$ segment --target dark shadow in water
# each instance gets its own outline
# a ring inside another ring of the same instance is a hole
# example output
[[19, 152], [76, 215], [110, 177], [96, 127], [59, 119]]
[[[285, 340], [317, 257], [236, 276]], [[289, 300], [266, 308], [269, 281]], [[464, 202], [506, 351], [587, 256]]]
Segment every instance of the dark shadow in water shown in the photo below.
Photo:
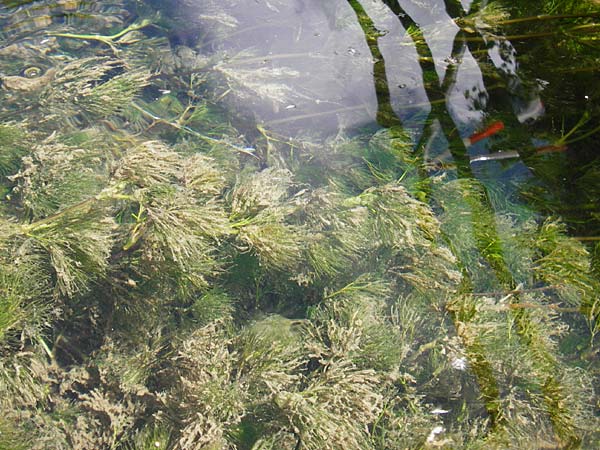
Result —
[[[383, 0], [397, 18], [412, 40], [417, 51], [423, 75], [423, 84], [432, 109], [425, 120], [425, 128], [415, 148], [425, 163], [423, 149], [433, 134], [440, 130], [448, 143], [448, 147], [456, 165], [457, 178], [467, 180], [467, 189], [464, 194], [464, 200], [471, 211], [472, 227], [479, 253], [493, 270], [500, 285], [508, 291], [514, 290], [517, 284], [505, 259], [500, 237], [496, 229], [496, 214], [485, 185], [477, 180], [471, 167], [467, 144], [459, 135], [460, 127], [450, 112], [450, 93], [456, 82], [458, 69], [467, 51], [472, 55], [480, 68], [484, 92], [489, 92], [491, 79], [484, 75], [483, 64], [489, 64], [486, 40], [482, 34], [477, 31], [476, 39], [468, 38], [460, 28], [454, 36], [448, 65], [442, 80], [436, 71], [434, 55], [419, 24], [403, 9], [400, 0]], [[378, 104], [377, 121], [382, 127], [389, 128], [391, 132], [401, 129], [401, 121], [392, 108], [391, 97], [384, 58], [378, 44], [380, 33], [358, 0], [348, 0], [356, 14], [374, 61], [373, 72]], [[492, 428], [501, 427], [507, 422], [502, 411], [500, 393], [491, 362], [487, 360], [479, 348], [474, 347], [468, 350], [479, 357], [472, 359], [472, 371], [478, 382]], [[522, 129], [521, 122], [511, 108], [511, 104], [504, 101], [509, 95], [493, 96], [486, 103], [486, 108], [494, 108], [515, 131]], [[525, 346], [530, 345], [527, 330], [531, 323], [529, 313], [524, 310], [516, 310], [513, 315], [517, 330]], [[556, 432], [568, 442], [577, 443], [577, 437], [571, 434], [571, 424], [555, 423]], [[462, 15], [462, 5], [454, 0], [448, 0], [443, 4], [452, 20]], [[561, 383], [551, 374], [541, 387], [550, 398], [554, 388]], [[451, 311], [454, 322], [460, 322], [462, 312]], [[519, 297], [515, 294], [513, 302], [519, 304]], [[547, 408], [552, 409], [552, 400], [548, 400]]]
[[[419, 26], [402, 8], [398, 1], [386, 0], [385, 3], [398, 18], [413, 40], [419, 56], [422, 72], [428, 79], [423, 81], [432, 109], [426, 119], [426, 126], [415, 149], [423, 155], [422, 150], [434, 131], [434, 124], [438, 124], [449, 145], [449, 149], [455, 161], [459, 178], [474, 179], [469, 160], [468, 151], [458, 133], [458, 128], [447, 108], [447, 94], [454, 85], [458, 64], [450, 64], [442, 83], [435, 70], [433, 55]], [[499, 391], [490, 362], [482, 357], [473, 362], [473, 372], [477, 379], [492, 426], [498, 425], [502, 420], [502, 411], [498, 408]], [[473, 230], [476, 235], [490, 236], [489, 231], [495, 229], [495, 218], [486, 192], [482, 185], [482, 196], [468, 196], [466, 200], [473, 211]], [[502, 252], [497, 245], [492, 245], [496, 255], [494, 258], [486, 258], [496, 272], [498, 279], [508, 281], [508, 288], [514, 284], [509, 269], [501, 256]], [[460, 61], [464, 52], [464, 43], [459, 32], [454, 40], [451, 57], [453, 61]], [[490, 254], [490, 239], [477, 239], [480, 251], [484, 258]], [[374, 75], [378, 77], [378, 71], [374, 69]], [[376, 79], [374, 84], [378, 85], [381, 81]], [[483, 228], [488, 232], [478, 233]], [[493, 242], [501, 242], [496, 237]], [[385, 127], [385, 122], [379, 124]], [[356, 2], [349, 0], [351, 4]]]
[[378, 44], [378, 38], [383, 35], [376, 27], [358, 0], [348, 0], [348, 2], [355, 12], [359, 23], [364, 33], [366, 41], [374, 61], [373, 68], [373, 78], [377, 100], [377, 110], [376, 119], [378, 124], [385, 128], [389, 128], [403, 126], [401, 120], [394, 111], [391, 101], [391, 97], [384, 58]]

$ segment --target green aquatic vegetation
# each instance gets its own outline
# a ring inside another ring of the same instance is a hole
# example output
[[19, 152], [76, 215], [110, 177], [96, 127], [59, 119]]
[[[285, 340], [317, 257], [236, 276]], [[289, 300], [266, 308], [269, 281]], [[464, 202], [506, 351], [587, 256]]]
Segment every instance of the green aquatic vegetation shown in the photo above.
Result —
[[271, 168], [251, 175], [246, 174], [238, 181], [229, 195], [230, 201], [232, 226], [236, 231], [236, 247], [242, 251], [250, 251], [258, 256], [261, 265], [271, 269], [292, 273], [298, 270], [303, 260], [310, 237], [307, 229], [300, 224], [296, 224], [291, 221], [291, 215], [293, 211], [293, 205], [289, 203], [293, 182], [289, 171]]
[[511, 17], [509, 10], [516, 5], [503, 6], [501, 1], [496, 1], [488, 3], [476, 12], [457, 19], [457, 23], [468, 32], [474, 32], [474, 29], [483, 30], [496, 29], [510, 25], [550, 21], [559, 21], [565, 19], [577, 19], [600, 16], [600, 14], [591, 7], [591, 2], [586, 2], [572, 2], [573, 7], [567, 8], [564, 1], [555, 3], [561, 3], [562, 13], [558, 13], [549, 7], [546, 14], [539, 14], [528, 16], [523, 14], [518, 17]]
[[[392, 371], [398, 366], [402, 356], [402, 349], [398, 344], [400, 340], [400, 331], [387, 316], [387, 308], [386, 301], [391, 295], [391, 289], [387, 288], [382, 282], [370, 281], [366, 277], [362, 280], [358, 280], [326, 296], [327, 300], [324, 307], [316, 310], [311, 316], [315, 327], [313, 332], [321, 340], [329, 343], [329, 351], [334, 355], [349, 357], [360, 368], [371, 368], [382, 371]], [[319, 351], [317, 347], [314, 351], [317, 355]]]
[[34, 407], [40, 402], [45, 403], [48, 399], [48, 394], [43, 384], [40, 379], [40, 375], [44, 374], [44, 364], [36, 358], [40, 355], [35, 355], [29, 352], [24, 352], [21, 354], [7, 357], [2, 359], [2, 369], [0, 372], [0, 388], [4, 394], [1, 401], [3, 411], [13, 411], [24, 406], [30, 407]]
[[[55, 81], [41, 92], [42, 106], [18, 114], [44, 118], [34, 132], [33, 121], [0, 126], [0, 172], [9, 197], [3, 199], [0, 227], [0, 407], [0, 448], [148, 448], [341, 449], [594, 447], [597, 366], [589, 357], [571, 358], [567, 341], [585, 342], [593, 358], [598, 316], [596, 258], [557, 221], [544, 221], [493, 184], [448, 173], [430, 178], [408, 135], [398, 128], [327, 140], [287, 139], [261, 127], [256, 142], [246, 143], [214, 106], [202, 73], [193, 79], [178, 77], [175, 54], [167, 55], [165, 38], [158, 43], [160, 73], [143, 70], [144, 48], [156, 40], [131, 32], [119, 46], [119, 58], [102, 56], [102, 49], [84, 45], [81, 59], [59, 62]], [[496, 31], [518, 24], [487, 18]], [[593, 332], [586, 334], [581, 325], [586, 318]], [[582, 136], [594, 130], [583, 123]], [[275, 99], [283, 90], [267, 92]], [[153, 97], [158, 89], [172, 92]], [[582, 182], [591, 183], [593, 171]]]
[[472, 213], [463, 201], [462, 195], [461, 180], [442, 184], [443, 193], [437, 197], [442, 199], [441, 206], [449, 213], [440, 215], [441, 228], [443, 232], [449, 236], [463, 236], [463, 239], [450, 242], [452, 251], [459, 261], [463, 270], [469, 274], [469, 277], [474, 289], [489, 288], [489, 284], [494, 282], [487, 269], [486, 265], [477, 251], [477, 243], [473, 227], [472, 220], [464, 220], [472, 217]]
[[582, 1], [572, 0], [547, 0], [542, 2], [534, 8], [530, 5], [523, 4], [513, 5], [512, 4], [515, 17], [527, 17], [542, 13], [546, 15], [573, 15], [591, 13], [597, 13], [597, 7], [595, 4], [595, 0], [586, 0]]
[[281, 412], [297, 435], [302, 447], [315, 450], [327, 446], [334, 449], [353, 448], [369, 448], [369, 438], [363, 425], [376, 419], [380, 409], [380, 396], [377, 392], [378, 379], [373, 371], [356, 369], [351, 363], [342, 360], [329, 362], [320, 374], [309, 379], [307, 387], [299, 392], [280, 392], [274, 400]]
[[28, 352], [22, 352], [16, 355], [3, 357], [0, 385], [4, 397], [2, 407], [7, 419], [18, 425], [18, 438], [32, 449], [43, 449], [49, 446], [59, 449], [79, 448], [83, 449], [116, 448], [123, 443], [125, 435], [134, 435], [133, 423], [148, 416], [152, 406], [143, 403], [153, 397], [148, 391], [136, 386], [129, 388], [120, 384], [120, 375], [118, 371], [104, 366], [62, 368], [50, 363], [41, 355]]
[[263, 138], [262, 143], [266, 148], [266, 158], [270, 165], [293, 172], [297, 180], [315, 187], [330, 185], [336, 190], [348, 194], [355, 194], [371, 186], [374, 178], [370, 173], [364, 159], [368, 151], [363, 137], [351, 138], [341, 135], [328, 139], [325, 144], [315, 141], [309, 136], [298, 139], [290, 139], [268, 131], [259, 125], [258, 130]]
[[[503, 300], [509, 300], [507, 307], [509, 320], [514, 325], [515, 337], [526, 353], [523, 359], [533, 365], [523, 372], [531, 375], [529, 382], [537, 385], [540, 395], [531, 401], [539, 404], [538, 408], [548, 413], [549, 423], [545, 426], [552, 426], [561, 439], [574, 443], [579, 442], [578, 421], [570, 413], [569, 408], [565, 406], [569, 392], [552, 373], [558, 370], [561, 364], [555, 356], [555, 344], [545, 339], [551, 326], [548, 320], [538, 320], [539, 313], [552, 312], [552, 308], [537, 307], [536, 303], [521, 299], [517, 290], [514, 298], [511, 294]], [[464, 297], [460, 302], [452, 301], [450, 307], [457, 330], [467, 349], [468, 358], [472, 363], [489, 413], [493, 421], [494, 429], [502, 435], [508, 426], [509, 434], [517, 434], [514, 418], [505, 412], [507, 405], [501, 401], [503, 397], [503, 383], [496, 373], [494, 359], [499, 356], [486, 349], [487, 343], [494, 335], [494, 321], [486, 316], [482, 322], [483, 329], [472, 328], [480, 318], [479, 306]], [[489, 263], [489, 267], [498, 278], [498, 286], [491, 285], [476, 287], [495, 291], [510, 288], [515, 282], [505, 258], [507, 248], [494, 247], [499, 235], [497, 230], [501, 222], [495, 221], [494, 226], [474, 234], [476, 239], [469, 244], [474, 248], [466, 253], [457, 253], [459, 263], [463, 264], [469, 254], [478, 255], [483, 241], [488, 243], [481, 263]], [[528, 242], [529, 249], [520, 241], [515, 242], [511, 248], [513, 252], [525, 252], [517, 258], [521, 273], [535, 264], [536, 255], [535, 238]], [[480, 214], [472, 198], [461, 194], [458, 200], [465, 203], [458, 208], [467, 207], [470, 214]], [[448, 203], [443, 206], [455, 212], [458, 205]], [[468, 264], [469, 272], [475, 274], [482, 270], [473, 270], [473, 266]], [[515, 367], [516, 363], [512, 362], [506, 367]], [[516, 224], [507, 223], [509, 227], [514, 228]], [[499, 338], [499, 342], [506, 342], [506, 338]], [[479, 208], [486, 208], [484, 201]], [[453, 252], [460, 249], [454, 245]], [[500, 351], [495, 346], [493, 352]], [[527, 422], [535, 423], [534, 418]], [[443, 225], [447, 221], [442, 218]], [[570, 264], [565, 260], [566, 267]], [[467, 244], [462, 240], [461, 245]]]
[[43, 263], [37, 255], [21, 258], [16, 264], [9, 264], [7, 260], [0, 263], [0, 345], [19, 339], [37, 340], [42, 338], [52, 311], [48, 297], [51, 281], [40, 267]]
[[[377, 418], [381, 406], [382, 396], [379, 390], [384, 380], [371, 369], [361, 369], [352, 362], [352, 354], [356, 349], [351, 343], [356, 343], [362, 333], [353, 325], [360, 324], [357, 317], [353, 324], [342, 321], [336, 324], [328, 320], [328, 333], [322, 335], [315, 329], [308, 328], [307, 350], [319, 363], [318, 369], [307, 375], [299, 390], [282, 390], [274, 397], [274, 401], [283, 417], [284, 422], [288, 422], [303, 447], [316, 449], [327, 445], [333, 448], [369, 448], [369, 442], [366, 426]], [[356, 428], [356, 423], [365, 424]]]
[[[506, 339], [501, 338], [487, 350], [488, 335], [492, 329], [470, 331], [464, 326], [477, 318], [478, 313], [473, 308], [473, 303], [466, 303], [457, 309], [453, 306], [448, 307], [452, 314], [456, 313], [454, 321], [459, 330], [459, 335], [466, 347], [467, 360], [471, 362], [494, 422], [493, 439], [506, 443], [501, 436], [519, 435], [526, 436], [530, 433], [518, 425], [521, 419], [506, 415], [505, 408], [525, 411], [532, 408], [529, 403], [533, 401], [542, 409], [550, 413], [550, 422], [534, 422], [548, 431], [553, 427], [568, 440], [577, 441], [575, 429], [580, 418], [573, 418], [566, 407], [555, 408], [549, 399], [557, 396], [566, 399], [568, 390], [557, 380], [550, 378], [536, 380], [538, 387], [544, 394], [531, 399], [507, 397], [507, 403], [502, 402], [504, 386], [512, 384], [509, 380], [499, 382], [493, 364], [489, 364], [496, 350], [494, 346]], [[487, 246], [479, 268], [466, 263], [464, 255], [458, 254], [458, 261], [473, 273], [487, 278], [479, 289], [503, 292], [500, 286], [510, 286], [513, 275], [525, 280], [534, 263], [535, 249], [530, 240], [526, 247], [520, 239], [515, 239], [516, 233], [528, 234], [535, 228], [527, 218], [515, 220], [508, 216], [492, 214], [491, 210], [479, 211], [478, 207], [486, 209], [486, 197], [480, 186], [479, 193], [472, 197], [461, 188], [455, 200], [465, 212], [458, 213], [449, 191], [434, 191], [437, 200], [450, 212], [448, 218], [457, 223], [471, 226], [478, 221], [465, 214], [486, 214], [494, 226], [490, 228], [480, 228], [475, 240], [461, 242], [473, 255], [477, 256], [482, 246]], [[517, 311], [511, 315], [516, 327], [515, 336], [519, 345], [528, 350], [524, 358], [535, 361], [540, 373], [553, 373], [560, 364], [547, 356], [555, 352], [553, 344], [537, 339], [547, 333], [547, 329], [553, 326], [550, 321], [542, 322], [542, 328], [536, 328], [536, 319], [523, 309], [537, 308], [534, 303], [525, 301], [504, 307], [509, 311]], [[441, 273], [453, 273], [452, 282], [443, 286], [451, 292], [457, 287], [460, 277], [453, 265], [455, 257], [442, 251], [443, 271], [432, 271], [437, 277]], [[411, 266], [400, 266], [399, 276], [411, 281], [422, 265], [422, 260]], [[472, 236], [471, 232], [448, 231], [448, 220], [442, 219], [442, 229], [450, 235]], [[491, 282], [500, 268], [502, 276], [497, 284]], [[423, 276], [421, 284], [424, 288], [433, 275]], [[386, 208], [372, 208], [373, 214], [387, 212]], [[488, 247], [489, 242], [502, 242], [502, 246]], [[432, 244], [426, 240], [420, 244], [426, 247]], [[432, 234], [439, 235], [436, 225]], [[460, 187], [461, 183], [456, 183], [453, 188]], [[490, 258], [493, 264], [486, 267]], [[364, 195], [369, 199], [370, 190]], [[426, 263], [431, 264], [430, 257]], [[544, 308], [543, 303], [538, 306]]]
[[413, 153], [413, 145], [408, 133], [398, 130], [391, 131], [387, 129], [383, 129], [376, 132], [369, 140], [365, 157], [369, 164], [377, 167], [377, 172], [384, 175], [383, 181], [389, 182], [393, 179], [401, 179], [405, 184], [411, 174], [419, 169], [420, 160], [419, 156]]
[[[288, 422], [295, 440], [308, 448], [320, 448], [327, 442], [337, 448], [345, 448], [349, 445], [368, 445], [369, 437], [362, 428], [353, 426], [355, 421], [368, 422], [376, 418], [380, 397], [376, 389], [382, 382], [374, 371], [359, 369], [328, 343], [310, 331], [304, 339], [303, 325], [277, 316], [271, 316], [256, 322], [233, 338], [229, 337], [225, 323], [205, 327], [191, 335], [178, 359], [183, 380], [173, 395], [173, 400], [192, 397], [196, 406], [207, 403], [206, 407], [194, 408], [191, 403], [185, 405], [192, 415], [183, 419], [185, 424], [178, 445], [183, 448], [206, 445], [223, 445], [245, 416], [263, 421], [262, 430], [269, 432], [255, 443], [256, 448], [273, 448], [291, 439], [280, 431]], [[303, 368], [311, 355], [318, 357], [321, 367], [306, 374]], [[360, 333], [341, 321], [338, 327], [349, 335]], [[271, 424], [257, 416], [262, 411], [271, 411]], [[208, 373], [202, 367], [212, 367]]]
[[293, 218], [306, 226], [312, 232], [306, 249], [308, 266], [304, 275], [310, 280], [317, 279], [331, 279], [337, 277], [342, 280], [347, 276], [356, 275], [358, 269], [361, 265], [361, 259], [369, 252], [373, 245], [365, 233], [356, 233], [358, 229], [366, 229], [368, 217], [367, 208], [355, 207], [350, 202], [344, 203], [346, 196], [332, 188], [321, 188], [308, 191], [304, 191], [294, 196], [293, 203], [295, 209]]
[[357, 239], [353, 233], [344, 230], [331, 233], [327, 235], [323, 234], [313, 235], [311, 241], [307, 249], [307, 257], [311, 272], [318, 278], [333, 278], [352, 271], [355, 266], [359, 263], [359, 253], [369, 247], [365, 239]]
[[154, 425], [155, 426], [148, 426], [134, 435], [130, 444], [127, 444], [123, 447], [128, 450], [166, 450], [169, 448], [170, 438], [170, 431], [166, 428]]
[[578, 307], [588, 320], [592, 338], [599, 331], [598, 314], [600, 307], [600, 301], [597, 294], [600, 289], [598, 275], [593, 271], [589, 250], [580, 242], [564, 235], [565, 226], [558, 222], [547, 220], [540, 228], [539, 233], [535, 242], [538, 255], [533, 269], [538, 278], [547, 284], [558, 296], [566, 304]]
[[125, 37], [129, 34], [150, 26], [153, 22], [148, 19], [144, 19], [138, 23], [134, 23], [119, 32], [112, 35], [103, 36], [96, 34], [85, 34], [63, 33], [50, 33], [51, 36], [72, 39], [91, 41], [97, 41], [109, 46], [116, 55], [118, 52], [117, 46], [131, 43], [131, 37]]
[[[121, 208], [124, 225], [127, 229], [122, 247], [123, 251], [133, 253], [145, 270], [155, 271], [159, 266], [163, 266], [164, 273], [173, 275], [173, 265], [179, 269], [179, 281], [197, 286], [205, 285], [207, 277], [215, 275], [219, 270], [220, 263], [215, 253], [217, 244], [233, 232], [218, 193], [222, 190], [223, 179], [217, 174], [209, 159], [193, 156], [188, 160], [182, 155], [171, 150], [161, 143], [153, 141], [141, 144], [124, 157], [114, 172], [116, 193], [111, 195], [116, 199], [122, 199]], [[191, 169], [190, 162], [202, 163]], [[201, 187], [197, 184], [201, 179], [207, 182]]]
[[457, 24], [465, 31], [468, 33], [474, 33], [476, 30], [490, 32], [496, 31], [501, 24], [510, 17], [508, 10], [498, 2], [489, 2], [475, 12], [460, 18], [456, 20]]
[[23, 434], [19, 430], [14, 428], [10, 422], [4, 419], [0, 419], [0, 450], [25, 450], [30, 447], [30, 444]]
[[[518, 303], [509, 303], [509, 297], [501, 300], [481, 299], [477, 305], [471, 304], [479, 311], [466, 322], [461, 322], [462, 335], [472, 340], [478, 339], [478, 351], [495, 355], [490, 360], [490, 368], [497, 383], [498, 428], [500, 439], [508, 439], [512, 436], [519, 436], [518, 442], [534, 442], [552, 434], [552, 428], [564, 439], [577, 443], [587, 423], [582, 418], [589, 415], [591, 405], [587, 399], [591, 383], [583, 381], [575, 381], [576, 375], [555, 358], [557, 341], [567, 329], [559, 326], [555, 313], [543, 307], [543, 298], [532, 295], [522, 295]], [[513, 305], [533, 305], [538, 303], [540, 308], [520, 309], [515, 315], [510, 312]]]
[[89, 148], [83, 149], [61, 143], [52, 136], [32, 149], [27, 156], [22, 158], [20, 170], [9, 178], [15, 185], [12, 191], [14, 196], [18, 196], [25, 210], [24, 216], [36, 220], [51, 215], [61, 209], [65, 209], [92, 197], [105, 186], [108, 180], [111, 155], [109, 150], [100, 146], [94, 149]]
[[372, 227], [375, 235], [379, 237], [384, 245], [394, 248], [412, 248], [425, 245], [438, 233], [438, 223], [427, 205], [411, 197], [403, 187], [395, 182], [381, 187], [367, 189], [356, 198], [360, 204], [368, 209], [373, 219]]
[[233, 226], [238, 229], [237, 238], [239, 251], [251, 251], [257, 255], [261, 264], [269, 268], [292, 273], [298, 269], [304, 258], [308, 236], [306, 229], [300, 226], [286, 223], [283, 215], [277, 211], [264, 211], [250, 219], [245, 219], [243, 226], [237, 223]]
[[[538, 227], [532, 212], [520, 205], [500, 187], [490, 183], [484, 186], [476, 182], [475, 186], [467, 180], [444, 182], [434, 182], [434, 196], [440, 199], [440, 205], [445, 212], [439, 216], [443, 232], [448, 236], [461, 235], [465, 237], [459, 241], [454, 239], [449, 243], [455, 255], [464, 264], [464, 270], [468, 272], [475, 291], [495, 290], [495, 274], [490, 273], [489, 263], [479, 251], [477, 237], [484, 242], [492, 240], [501, 242], [501, 246], [490, 247], [488, 251], [493, 251], [495, 260], [501, 259], [506, 266], [505, 270], [516, 283], [531, 286], [532, 259], [535, 251], [527, 241]], [[480, 228], [476, 235], [472, 230], [476, 225], [476, 210], [466, 201], [463, 188], [489, 199], [491, 209], [487, 211], [493, 221], [493, 228]]]
[[119, 53], [120, 57], [126, 60], [131, 67], [142, 67], [154, 74], [168, 73], [173, 74], [176, 63], [168, 38], [165, 36], [151, 36], [143, 35], [141, 31], [131, 34], [132, 39]]
[[182, 180], [183, 172], [184, 157], [172, 149], [163, 142], [159, 141], [148, 141], [144, 142], [140, 142], [119, 160], [118, 166], [115, 171], [115, 179], [119, 181], [123, 180], [126, 184], [134, 189], [150, 188], [162, 185], [173, 185], [178, 183]]
[[199, 329], [184, 342], [177, 358], [180, 383], [177, 390], [173, 392], [171, 402], [177, 406], [177, 413], [181, 418], [180, 436], [176, 448], [192, 449], [226, 445], [226, 429], [238, 423], [244, 415], [245, 409], [244, 401], [246, 396], [245, 386], [235, 381], [234, 369], [236, 362], [236, 353], [227, 348], [231, 341], [221, 323], [216, 322]]
[[101, 278], [105, 275], [108, 265], [108, 261], [113, 243], [114, 229], [114, 222], [103, 215], [101, 209], [94, 210], [90, 204], [76, 210], [65, 211], [53, 216], [25, 225], [20, 226], [15, 238], [24, 238], [32, 242], [33, 251], [42, 251], [47, 255], [49, 263], [56, 277], [56, 291], [63, 295], [71, 296], [88, 290], [91, 283]]
[[105, 57], [90, 57], [73, 61], [61, 68], [55, 76], [52, 84], [48, 86], [41, 94], [42, 105], [50, 111], [53, 115], [72, 116], [79, 114], [89, 114], [93, 118], [105, 118], [119, 112], [128, 107], [132, 101], [149, 81], [151, 75], [148, 71], [140, 70], [128, 70], [126, 61]]
[[409, 257], [399, 252], [388, 270], [397, 277], [397, 281], [409, 291], [415, 290], [424, 296], [434, 299], [439, 297], [440, 292], [452, 292], [458, 289], [463, 280], [462, 275], [457, 265], [457, 258], [448, 247], [441, 243], [436, 243], [430, 246], [418, 249], [414, 254]]
[[146, 258], [158, 262], [169, 260], [178, 265], [184, 271], [191, 271], [209, 261], [212, 250], [212, 240], [225, 235], [229, 232], [229, 225], [219, 205], [215, 203], [200, 203], [195, 199], [177, 191], [171, 186], [158, 186], [153, 188], [136, 191], [134, 197], [139, 206], [139, 211], [134, 217], [135, 221], [123, 250], [138, 248]]
[[543, 182], [533, 182], [523, 185], [521, 195], [546, 214], [559, 217], [566, 223], [573, 234], [584, 240], [589, 236], [592, 240], [600, 229], [598, 225], [598, 209], [595, 199], [599, 189], [596, 182], [598, 171], [597, 161], [587, 164], [568, 174], [579, 193], [574, 195], [568, 185], [560, 181], [565, 174], [563, 169], [550, 161], [546, 161], [545, 164], [536, 165], [536, 172], [539, 172]]
[[91, 283], [103, 277], [108, 266], [108, 259], [113, 244], [114, 222], [104, 216], [102, 208], [96, 208], [89, 202], [83, 202], [61, 212], [37, 221], [23, 224], [15, 223], [6, 223], [0, 241], [0, 246], [14, 257], [21, 255], [25, 262], [34, 261], [42, 272], [47, 269], [55, 278], [54, 286], [57, 294], [71, 296], [88, 290]]
[[550, 286], [556, 287], [562, 300], [571, 305], [583, 305], [594, 300], [598, 291], [598, 281], [592, 272], [588, 251], [583, 244], [564, 235], [565, 227], [558, 222], [549, 219], [541, 226], [535, 242], [539, 255], [535, 262], [536, 275]]
[[193, 316], [193, 320], [200, 324], [207, 325], [212, 322], [217, 320], [221, 320], [231, 316], [234, 312], [235, 302], [226, 292], [216, 288], [203, 295], [198, 297], [193, 303], [190, 309]]
[[299, 372], [304, 364], [302, 352], [302, 336], [300, 332], [302, 321], [294, 321], [278, 315], [270, 315], [251, 324], [241, 331], [234, 341], [238, 350], [239, 364], [238, 370], [240, 376], [252, 396], [262, 400], [299, 381]]
[[[90, 373], [72, 371], [63, 379], [56, 380], [64, 392], [64, 398], [57, 397], [55, 401], [58, 406], [54, 421], [47, 424], [43, 431], [49, 434], [53, 432], [52, 427], [57, 427], [63, 434], [66, 441], [64, 448], [69, 448], [69, 444], [78, 448], [116, 448], [122, 441], [124, 436], [132, 432], [137, 419], [146, 415], [146, 407], [142, 400], [147, 393], [138, 389], [129, 390], [113, 381], [113, 377], [118, 376], [116, 372], [104, 368], [99, 371], [98, 380], [90, 380]], [[68, 394], [79, 399], [76, 407], [70, 406], [66, 398]], [[82, 392], [78, 385], [86, 386], [88, 382], [87, 389]], [[103, 428], [98, 428], [97, 423], [105, 424]]]
[[22, 127], [16, 125], [2, 124], [0, 127], [0, 178], [1, 183], [6, 183], [5, 177], [13, 174], [18, 170], [21, 157], [27, 154], [29, 144], [26, 132]]
[[292, 186], [292, 176], [289, 171], [269, 168], [257, 173], [246, 174], [234, 188], [231, 194], [231, 207], [234, 218], [243, 218], [256, 215], [260, 212], [268, 208], [273, 208], [282, 205], [283, 201], [287, 199], [290, 193]]

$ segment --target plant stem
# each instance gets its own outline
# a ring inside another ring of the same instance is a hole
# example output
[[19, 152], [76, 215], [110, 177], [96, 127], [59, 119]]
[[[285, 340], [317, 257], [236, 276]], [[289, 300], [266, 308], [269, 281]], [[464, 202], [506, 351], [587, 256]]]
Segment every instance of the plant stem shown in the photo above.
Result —
[[93, 202], [97, 202], [108, 199], [117, 200], [135, 200], [131, 196], [123, 194], [105, 192], [105, 191], [101, 192], [96, 196], [91, 197], [76, 204], [72, 205], [49, 216], [26, 225], [21, 226], [26, 234], [27, 234], [34, 230], [48, 225], [57, 219], [68, 213], [87, 207], [89, 208]]
[[240, 152], [251, 156], [258, 159], [258, 158], [254, 153], [254, 148], [245, 148], [237, 146], [220, 139], [213, 138], [198, 132], [185, 125], [178, 123], [179, 119], [174, 122], [164, 119], [144, 109], [132, 101], [131, 106], [153, 120], [157, 123], [162, 123], [177, 129], [188, 133], [206, 142], [225, 145]]
[[482, 292], [471, 293], [471, 295], [478, 297], [483, 296], [487, 297], [508, 296], [525, 293], [538, 292], [542, 292], [550, 290], [553, 290], [557, 288], [556, 286], [544, 286], [544, 287], [525, 289], [516, 289], [509, 291]]
[[331, 110], [313, 113], [298, 115], [280, 119], [277, 119], [266, 122], [267, 125], [271, 125], [292, 122], [299, 120], [308, 119], [334, 114], [344, 112], [349, 112], [353, 111], [364, 110], [368, 112], [368, 107], [365, 105], [358, 105], [356, 106], [344, 107]]
[[132, 24], [123, 30], [113, 35], [105, 36], [101, 35], [87, 34], [61, 33], [49, 33], [50, 36], [60, 37], [72, 39], [87, 40], [93, 40], [107, 44], [114, 52], [118, 52], [114, 42], [118, 39], [131, 32], [139, 30], [148, 26], [152, 23], [149, 19], [145, 19], [140, 22]]
[[540, 15], [532, 16], [521, 18], [502, 20], [494, 23], [500, 25], [509, 25], [528, 22], [537, 21], [547, 21], [565, 19], [577, 18], [598, 17], [600, 16], [600, 12], [593, 12], [595, 13], [575, 14], [546, 15]]
[[597, 127], [573, 139], [564, 142], [565, 145], [574, 143], [580, 141], [589, 137], [599, 132], [600, 132], [600, 126]]
[[[555, 30], [554, 32], [544, 32], [524, 34], [517, 35], [503, 36], [494, 36], [494, 38], [502, 41], [515, 40], [531, 39], [536, 38], [553, 36], [557, 34]], [[467, 42], [486, 42], [486, 40], [482, 38], [478, 37], [466, 37], [463, 39]]]

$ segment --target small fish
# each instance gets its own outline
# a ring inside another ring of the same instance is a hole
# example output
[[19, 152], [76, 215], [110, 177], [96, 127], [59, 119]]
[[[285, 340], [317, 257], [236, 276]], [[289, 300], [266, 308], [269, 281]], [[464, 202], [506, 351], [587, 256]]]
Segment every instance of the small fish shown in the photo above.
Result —
[[497, 133], [504, 129], [506, 127], [502, 121], [497, 121], [492, 123], [484, 130], [473, 134], [467, 138], [463, 139], [465, 146], [468, 147], [476, 143]]

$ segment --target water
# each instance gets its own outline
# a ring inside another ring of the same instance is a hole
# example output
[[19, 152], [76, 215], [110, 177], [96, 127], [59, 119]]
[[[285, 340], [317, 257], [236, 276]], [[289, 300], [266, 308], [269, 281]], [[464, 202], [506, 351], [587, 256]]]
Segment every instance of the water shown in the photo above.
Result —
[[497, 2], [422, 0], [242, 0], [102, 1], [1, 1], [0, 6], [0, 380], [0, 448], [163, 449], [237, 448], [244, 449], [597, 448], [600, 443], [598, 380], [600, 182], [597, 139], [600, 56], [597, 1]]

